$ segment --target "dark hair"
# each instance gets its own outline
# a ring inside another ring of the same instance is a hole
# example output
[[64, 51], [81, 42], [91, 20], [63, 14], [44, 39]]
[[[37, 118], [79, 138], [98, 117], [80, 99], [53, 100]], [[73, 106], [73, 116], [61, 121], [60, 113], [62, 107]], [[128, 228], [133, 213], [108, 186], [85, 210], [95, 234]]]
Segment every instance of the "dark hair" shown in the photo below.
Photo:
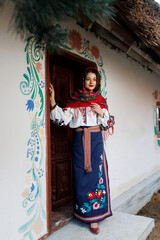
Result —
[[97, 69], [96, 68], [92, 68], [91, 66], [91, 68], [87, 68], [84, 73], [84, 82], [88, 73], [94, 73], [96, 76], [96, 86], [94, 90], [92, 91], [97, 92], [99, 90], [100, 86], [100, 75]]

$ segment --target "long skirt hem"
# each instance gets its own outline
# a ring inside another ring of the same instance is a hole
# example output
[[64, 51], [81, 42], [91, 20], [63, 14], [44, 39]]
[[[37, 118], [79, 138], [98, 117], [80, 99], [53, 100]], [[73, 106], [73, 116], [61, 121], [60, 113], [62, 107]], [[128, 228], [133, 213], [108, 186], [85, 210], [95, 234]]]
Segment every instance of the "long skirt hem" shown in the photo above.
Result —
[[110, 199], [110, 193], [108, 173], [108, 166], [103, 144], [102, 136], [101, 132], [91, 133], [91, 153], [90, 151], [91, 156], [92, 172], [88, 173], [84, 171], [84, 159], [82, 137], [82, 132], [77, 132], [75, 136], [73, 147], [73, 157], [72, 155], [73, 163], [73, 206], [73, 216], [81, 221], [88, 223], [98, 222], [108, 217], [112, 216], [111, 206]]
[[112, 212], [108, 215], [108, 213], [100, 215], [99, 215], [92, 217], [90, 217], [86, 218], [88, 217], [83, 217], [74, 212], [73, 211], [73, 216], [77, 219], [83, 222], [89, 223], [98, 222], [99, 222], [107, 218], [112, 216], [113, 215]]

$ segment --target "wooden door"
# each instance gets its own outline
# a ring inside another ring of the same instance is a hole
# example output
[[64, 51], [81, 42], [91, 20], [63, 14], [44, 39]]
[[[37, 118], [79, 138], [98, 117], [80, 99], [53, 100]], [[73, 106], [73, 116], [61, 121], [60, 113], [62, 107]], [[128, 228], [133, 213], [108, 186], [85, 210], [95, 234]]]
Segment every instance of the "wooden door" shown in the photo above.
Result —
[[[51, 165], [52, 197], [52, 210], [64, 205], [72, 200], [72, 175], [71, 146], [71, 142], [68, 137], [68, 128], [65, 126], [58, 126], [51, 122]], [[59, 106], [63, 108], [65, 106], [70, 95], [73, 90], [73, 74], [72, 70], [59, 66], [53, 65], [52, 70], [52, 78], [51, 82], [54, 86], [55, 90], [55, 95], [56, 101], [59, 105]]]

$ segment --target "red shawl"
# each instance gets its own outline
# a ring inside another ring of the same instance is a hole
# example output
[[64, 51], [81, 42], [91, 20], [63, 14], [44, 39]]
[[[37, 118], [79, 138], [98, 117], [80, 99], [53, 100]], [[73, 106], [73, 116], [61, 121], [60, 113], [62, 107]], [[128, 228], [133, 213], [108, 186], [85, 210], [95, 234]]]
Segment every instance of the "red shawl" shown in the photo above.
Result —
[[71, 95], [69, 100], [66, 106], [64, 107], [66, 108], [70, 107], [70, 108], [87, 107], [91, 105], [91, 103], [95, 103], [99, 104], [102, 109], [104, 108], [108, 110], [108, 106], [106, 101], [102, 96], [100, 92], [88, 92], [84, 87], [83, 91], [79, 89], [77, 92], [75, 92]]

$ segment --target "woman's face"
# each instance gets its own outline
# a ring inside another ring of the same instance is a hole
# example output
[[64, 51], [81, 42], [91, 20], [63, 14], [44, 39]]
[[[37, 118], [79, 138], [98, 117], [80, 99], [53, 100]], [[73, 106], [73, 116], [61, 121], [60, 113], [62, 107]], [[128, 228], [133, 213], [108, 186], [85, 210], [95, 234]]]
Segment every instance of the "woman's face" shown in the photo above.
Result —
[[96, 74], [91, 72], [89, 72], [86, 76], [84, 84], [86, 89], [91, 92], [93, 92], [94, 88], [95, 90], [96, 84]]

